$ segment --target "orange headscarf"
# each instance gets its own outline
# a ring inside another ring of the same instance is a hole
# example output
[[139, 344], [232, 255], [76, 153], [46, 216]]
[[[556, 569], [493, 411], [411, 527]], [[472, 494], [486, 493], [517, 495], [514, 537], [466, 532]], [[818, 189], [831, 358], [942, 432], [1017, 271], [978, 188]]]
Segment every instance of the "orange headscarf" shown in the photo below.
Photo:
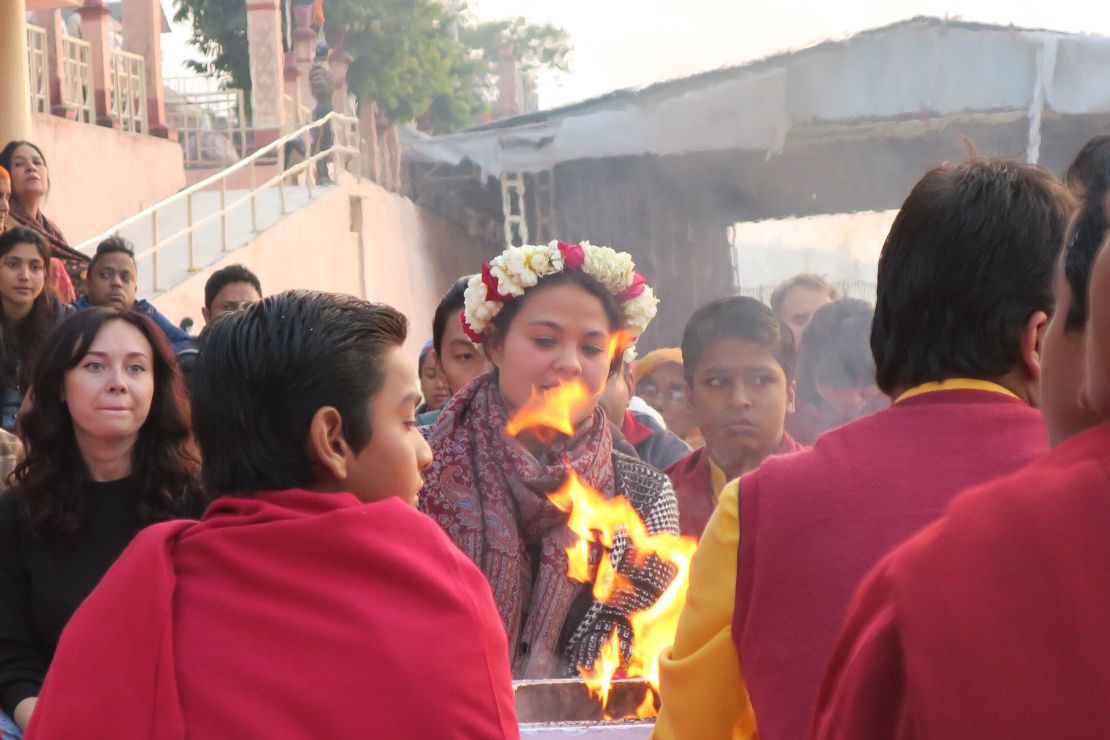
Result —
[[637, 385], [645, 378], [653, 373], [656, 369], [665, 364], [672, 363], [683, 365], [683, 356], [680, 348], [672, 347], [654, 350], [635, 362], [632, 369], [632, 374]]
[[10, 174], [7, 169], [0, 165], [0, 179], [6, 182], [11, 183], [11, 179]]

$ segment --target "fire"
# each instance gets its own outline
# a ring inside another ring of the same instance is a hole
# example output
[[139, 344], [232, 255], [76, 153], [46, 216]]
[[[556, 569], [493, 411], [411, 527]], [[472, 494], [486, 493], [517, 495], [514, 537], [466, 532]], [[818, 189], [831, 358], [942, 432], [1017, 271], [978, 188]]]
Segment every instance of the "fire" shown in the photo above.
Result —
[[574, 433], [574, 417], [580, 414], [593, 400], [592, 395], [587, 387], [580, 381], [562, 384], [552, 389], [539, 392], [533, 391], [528, 403], [516, 411], [506, 426], [505, 431], [512, 436], [517, 436], [525, 431], [530, 431], [546, 444], [553, 441], [557, 432], [572, 437]]
[[[673, 643], [679, 616], [685, 601], [690, 562], [697, 544], [696, 539], [667, 533], [650, 534], [638, 514], [624, 496], [609, 499], [582, 482], [573, 469], [568, 467], [566, 482], [548, 497], [561, 510], [568, 513], [568, 527], [578, 538], [568, 549], [568, 577], [583, 582], [590, 581], [589, 543], [597, 543], [608, 549], [612, 548], [620, 532], [629, 539], [638, 565], [653, 555], [675, 566], [677, 573], [662, 596], [648, 609], [633, 613], [630, 618], [634, 638], [631, 658], [622, 672], [628, 677], [643, 677], [657, 692], [659, 684], [659, 656]], [[604, 649], [595, 666], [579, 669], [592, 694], [601, 695], [604, 707], [612, 678], [620, 668], [619, 653], [616, 663]], [[623, 590], [632, 590], [632, 584], [615, 572], [609, 558], [603, 556], [594, 579], [593, 596], [604, 604]], [[653, 698], [644, 701], [638, 712], [651, 705], [650, 716], [655, 714]], [[612, 637], [605, 647], [610, 648]]]
[[[635, 566], [642, 566], [651, 555], [675, 567], [676, 574], [668, 588], [652, 606], [629, 616], [634, 640], [630, 659], [624, 663], [618, 633], [614, 630], [593, 666], [579, 666], [579, 671], [592, 694], [599, 697], [603, 707], [607, 706], [614, 677], [642, 677], [651, 687], [635, 714], [638, 718], [656, 715], [655, 703], [659, 682], [659, 656], [673, 643], [679, 616], [685, 601], [690, 562], [697, 543], [695, 539], [667, 533], [651, 535], [637, 512], [623, 495], [608, 499], [581, 480], [568, 464], [566, 479], [561, 487], [548, 496], [554, 505], [568, 514], [567, 528], [576, 535], [575, 542], [567, 548], [568, 577], [580, 582], [593, 582], [593, 597], [605, 604], [635, 587], [628, 579], [616, 572], [609, 557], [604, 555], [594, 567], [590, 562], [591, 546], [597, 544], [610, 551], [621, 534], [628, 539]], [[543, 439], [540, 433], [573, 435], [573, 420], [583, 410], [581, 404], [590, 402], [590, 394], [582, 383], [570, 383], [535, 396], [514, 415], [505, 430], [514, 436], [528, 430]], [[629, 336], [619, 332], [609, 340], [610, 359], [627, 346]]]
[[613, 677], [620, 665], [622, 659], [618, 632], [614, 629], [609, 638], [602, 646], [598, 659], [592, 669], [583, 670], [582, 675], [590, 694], [599, 698], [603, 707], [607, 706]]

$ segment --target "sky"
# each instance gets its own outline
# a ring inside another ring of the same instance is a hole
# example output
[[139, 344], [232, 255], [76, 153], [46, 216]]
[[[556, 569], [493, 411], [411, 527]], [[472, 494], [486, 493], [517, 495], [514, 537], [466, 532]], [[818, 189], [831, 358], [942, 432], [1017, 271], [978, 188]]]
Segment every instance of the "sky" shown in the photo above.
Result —
[[[549, 108], [586, 99], [620, 88], [637, 87], [713, 69], [740, 64], [786, 50], [799, 48], [921, 15], [957, 17], [967, 20], [1110, 36], [1110, 3], [1081, 0], [768, 0], [757, 2], [746, 0], [469, 0], [470, 11], [481, 21], [521, 15], [533, 22], [550, 22], [566, 28], [574, 48], [569, 73], [542, 77], [539, 84], [540, 107]], [[163, 37], [165, 76], [184, 75], [183, 61], [192, 57], [186, 28], [178, 28], [171, 37]], [[168, 17], [172, 17], [174, 0], [161, 0]]]

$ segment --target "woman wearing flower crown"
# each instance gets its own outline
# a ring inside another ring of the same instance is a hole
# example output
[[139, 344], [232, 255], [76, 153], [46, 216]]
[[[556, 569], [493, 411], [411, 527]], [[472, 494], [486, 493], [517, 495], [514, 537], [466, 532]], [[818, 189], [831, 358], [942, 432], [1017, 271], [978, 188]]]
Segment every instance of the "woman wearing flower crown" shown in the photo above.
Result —
[[[627, 254], [585, 243], [576, 246], [555, 242], [506, 249], [469, 282], [462, 319], [469, 337], [483, 344], [495, 371], [474, 381], [450, 400], [429, 435], [435, 463], [426, 473], [420, 505], [482, 569], [490, 584], [508, 635], [514, 678], [532, 678], [571, 675], [576, 666], [591, 666], [615, 628], [627, 658], [631, 642], [628, 614], [648, 607], [665, 591], [673, 572], [654, 557], [635, 568], [622, 537], [609, 553], [593, 552], [594, 566], [604, 555], [635, 585], [631, 596], [606, 605], [592, 599], [591, 586], [568, 579], [565, 548], [572, 540], [564, 515], [545, 497], [565, 480], [567, 462], [584, 481], [607, 497], [625, 495], [652, 533], [678, 531], [677, 507], [672, 486], [664, 475], [643, 462], [614, 451], [610, 429], [597, 402], [616, 363], [610, 357], [609, 340], [619, 332], [638, 337], [656, 313], [657, 300]], [[573, 410], [574, 435], [545, 443], [527, 433], [516, 439], [504, 432], [509, 417], [536, 393], [576, 380], [588, 388], [589, 402]]]

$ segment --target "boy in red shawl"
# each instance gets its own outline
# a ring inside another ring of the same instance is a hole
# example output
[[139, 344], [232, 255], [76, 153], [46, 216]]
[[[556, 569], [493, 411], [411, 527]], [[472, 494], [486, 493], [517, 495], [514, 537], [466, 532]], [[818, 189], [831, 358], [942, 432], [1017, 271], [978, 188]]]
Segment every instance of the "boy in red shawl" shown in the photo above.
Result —
[[1008, 740], [1110, 737], [1110, 595], [1104, 576], [1110, 569], [1110, 322], [1110, 250], [1104, 245], [1092, 271], [1086, 337], [1084, 402], [1103, 422], [1071, 437], [1028, 468], [960, 496], [945, 517], [887, 556], [872, 572], [856, 596], [820, 691], [812, 737], [821, 739]]
[[682, 341], [683, 368], [688, 388], [689, 404], [706, 443], [666, 469], [678, 497], [681, 534], [700, 538], [726, 483], [758, 467], [767, 456], [799, 451], [803, 449], [784, 429], [785, 418], [795, 410], [795, 343], [790, 329], [767, 306], [754, 298], [738, 296], [713, 301], [695, 312], [686, 325]]
[[673, 648], [661, 657], [663, 707], [655, 731], [657, 738], [752, 736], [757, 726], [761, 738], [799, 740], [806, 736], [821, 677], [851, 599], [861, 579], [887, 551], [942, 514], [958, 491], [1019, 469], [1048, 450], [1043, 421], [1037, 410], [1041, 336], [1052, 307], [1051, 278], [1073, 200], [1048, 171], [1010, 161], [976, 160], [961, 166], [942, 166], [927, 173], [913, 189], [893, 223], [879, 262], [876, 311], [871, 336], [879, 388], [895, 401], [891, 407], [824, 434], [810, 450], [770, 459], [724, 492], [693, 561], [687, 599]]
[[413, 508], [431, 452], [416, 428], [414, 413], [420, 399], [414, 370], [402, 353], [407, 321], [392, 308], [338, 295], [294, 291], [274, 296], [214, 324], [195, 370], [194, 429], [205, 461], [204, 482], [215, 500], [200, 522], [170, 522], [141, 532], [70, 621], [61, 640], [28, 730], [28, 738], [373, 738], [516, 738], [516, 726], [505, 634], [486, 579], [433, 522]]

